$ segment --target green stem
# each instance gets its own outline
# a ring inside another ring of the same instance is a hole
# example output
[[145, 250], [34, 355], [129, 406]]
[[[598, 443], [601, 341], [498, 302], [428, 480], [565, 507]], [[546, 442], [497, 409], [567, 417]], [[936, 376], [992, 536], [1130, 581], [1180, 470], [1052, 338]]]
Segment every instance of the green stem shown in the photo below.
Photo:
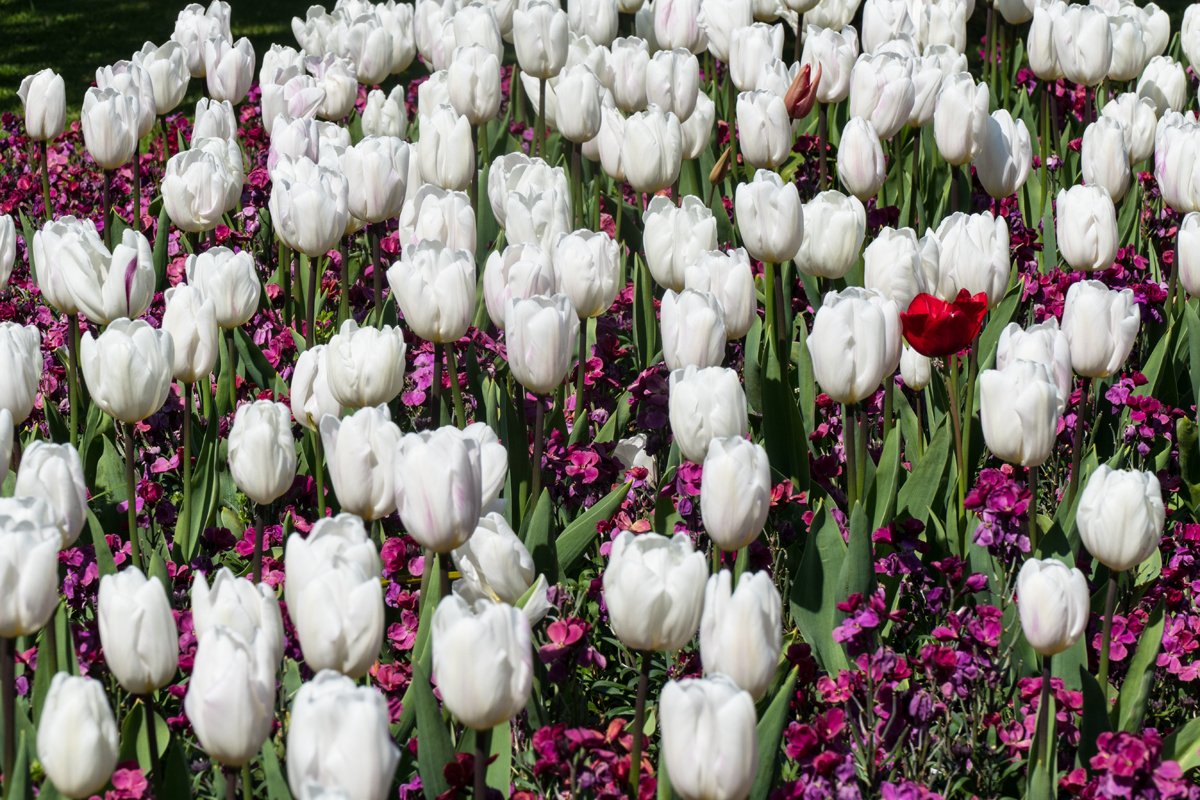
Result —
[[435, 342], [433, 346], [433, 372], [430, 395], [430, 429], [440, 427], [441, 407], [442, 361], [442, 346]]
[[[958, 501], [957, 510], [958, 520], [962, 521], [965, 496], [966, 470], [966, 464], [963, 446], [962, 425], [960, 418], [958, 382], [958, 361], [957, 356], [953, 355], [948, 358], [947, 369], [948, 393], [948, 403], [952, 422], [956, 460], [958, 491]], [[960, 532], [960, 537], [966, 535]], [[965, 553], [965, 546], [961, 552]]]
[[306, 312], [306, 322], [305, 339], [306, 347], [311, 348], [315, 343], [316, 305], [316, 301], [320, 285], [321, 267], [324, 256], [316, 256], [308, 259], [309, 263], [309, 284], [306, 296], [307, 303]]
[[856, 434], [855, 405], [851, 404], [844, 404], [842, 410], [842, 424], [843, 444], [846, 466], [846, 481], [847, 513], [852, 512], [857, 500], [857, 471], [856, 456], [857, 450], [855, 442]]
[[439, 576], [439, 600], [448, 596], [451, 591], [450, 570], [451, 572], [451, 556], [449, 552], [442, 552], [437, 555]]
[[450, 342], [445, 347], [447, 362], [448, 377], [450, 382], [452, 399], [454, 407], [457, 427], [464, 428], [468, 425], [467, 420], [464, 401], [459, 380], [459, 370], [456, 350], [457, 342]]
[[224, 768], [225, 786], [225, 794], [226, 800], [236, 800], [236, 794], [238, 778], [237, 777], [237, 771], [231, 768]]
[[170, 157], [169, 136], [168, 126], [165, 118], [160, 119], [161, 129], [161, 139], [163, 151], [163, 163], [166, 164]]
[[251, 566], [252, 580], [255, 585], [261, 582], [264, 539], [263, 520], [263, 515], [261, 507], [256, 505], [255, 509], [254, 522], [255, 530]]
[[632, 792], [631, 796], [636, 800], [639, 796], [639, 790], [642, 755], [642, 744], [652, 651], [641, 652], [641, 661], [638, 679], [634, 721], [633, 725], [629, 777]]
[[293, 300], [294, 304], [293, 315], [294, 324], [298, 327], [301, 320], [305, 319], [305, 311], [306, 307], [304, 283], [307, 272], [307, 256], [299, 254], [295, 264], [295, 274], [293, 278]]
[[536, 141], [538, 145], [538, 155], [544, 159], [545, 157], [546, 135], [546, 78], [539, 78], [539, 97], [536, 136]]
[[52, 209], [50, 199], [50, 194], [48, 164], [48, 143], [43, 139], [39, 144], [40, 170], [43, 200], [44, 209], [43, 218], [45, 222], [49, 222], [52, 215]]
[[1072, 504], [1079, 488], [1082, 461], [1084, 429], [1086, 425], [1091, 385], [1091, 379], [1085, 376], [1082, 380], [1081, 395], [1077, 409], [1072, 451], [1071, 470], [1066, 498], [1066, 502], [1068, 506]]
[[[535, 415], [534, 444], [532, 467], [532, 487], [530, 508], [535, 508], [540, 497], [542, 481], [542, 466], [544, 443], [544, 407], [540, 398], [535, 401], [536, 408]], [[524, 390], [519, 388], [522, 397], [517, 397], [519, 409], [523, 398]]]
[[475, 740], [474, 781], [474, 798], [481, 800], [487, 797], [487, 786], [486, 777], [488, 760], [490, 756], [491, 740], [493, 732], [491, 729], [476, 731]]
[[225, 337], [228, 357], [227, 361], [230, 372], [229, 377], [229, 409], [231, 412], [236, 410], [237, 404], [237, 389], [236, 385], [237, 371], [237, 354], [234, 342], [235, 329], [229, 329]]
[[384, 315], [384, 293], [385, 272], [382, 263], [380, 240], [377, 231], [373, 232], [368, 230], [367, 234], [371, 249], [373, 286], [373, 297], [375, 305], [376, 326], [382, 328]]
[[245, 763], [241, 769], [241, 790], [243, 800], [253, 800], [253, 791], [250, 767], [250, 763]]
[[865, 491], [865, 484], [869, 452], [868, 447], [870, 436], [870, 429], [867, 415], [863, 409], [856, 409], [858, 429], [856, 444], [857, 450], [855, 455], [856, 461], [856, 495], [864, 505], [866, 500]]
[[[965, 413], [963, 417], [963, 450], [965, 458], [969, 459], [971, 451], [972, 424], [975, 414], [975, 389], [978, 371], [978, 347], [972, 346], [968, 356], [968, 371], [966, 393], [964, 400]], [[963, 470], [963, 493], [965, 498], [965, 490], [969, 477], [969, 464], [964, 461]]]
[[3, 771], [6, 785], [10, 783], [7, 776], [12, 776], [15, 757], [15, 740], [16, 736], [15, 715], [16, 692], [15, 683], [15, 666], [13, 640], [7, 637], [0, 637], [0, 690], [3, 696], [4, 731], [3, 744]]
[[587, 424], [586, 389], [586, 377], [588, 350], [587, 346], [588, 338], [588, 328], [589, 318], [580, 319], [578, 347], [578, 362], [575, 392], [575, 425]]
[[885, 444], [893, 426], [893, 414], [895, 383], [890, 375], [885, 379], [884, 386], [884, 399], [882, 429], [882, 439]]
[[817, 141], [819, 178], [817, 192], [825, 190], [827, 175], [828, 116], [828, 105], [824, 103], [818, 103], [818, 136]]
[[124, 442], [125, 472], [127, 495], [127, 519], [128, 533], [131, 545], [131, 560], [135, 566], [144, 569], [141, 557], [140, 538], [137, 526], [135, 459], [135, 447], [133, 427], [130, 423], [121, 423]]
[[106, 246], [111, 248], [112, 243], [111, 238], [111, 189], [112, 175], [110, 170], [103, 170], [102, 185], [102, 208], [103, 240]]
[[278, 257], [283, 320], [285, 325], [290, 327], [293, 323], [292, 306], [288, 299], [292, 296], [291, 263], [291, 254], [289, 248], [281, 241], [278, 246]]
[[313, 474], [315, 481], [318, 517], [324, 517], [326, 513], [326, 502], [324, 482], [324, 460], [322, 439], [319, 431], [311, 431], [315, 461], [313, 465]]
[[191, 419], [193, 408], [192, 394], [193, 390], [193, 384], [189, 382], [183, 382], [182, 454], [183, 490], [183, 504], [181, 513], [183, 521], [183, 556], [186, 561], [191, 552], [192, 469], [191, 458]]
[[1028, 508], [1028, 535], [1031, 551], [1036, 553], [1039, 542], [1038, 509], [1038, 466], [1030, 466], [1027, 472], [1028, 485], [1030, 492], [1030, 498]]
[[1054, 747], [1054, 743], [1050, 728], [1051, 684], [1051, 656], [1043, 656], [1043, 666], [1041, 692], [1038, 713], [1036, 741], [1039, 747], [1036, 757], [1040, 758], [1051, 776], [1051, 785], [1055, 785], [1054, 776], [1054, 766], [1052, 762]]
[[337, 321], [339, 329], [341, 324], [349, 315], [350, 270], [349, 255], [349, 248], [347, 240], [343, 238], [339, 249], [341, 264], [341, 290], [339, 294], [339, 303]]
[[147, 737], [147, 743], [149, 751], [151, 766], [151, 780], [156, 789], [160, 787], [162, 779], [162, 772], [160, 764], [155, 715], [153, 707], [152, 696], [148, 694], [142, 697]]
[[140, 159], [141, 149], [139, 140], [135, 146], [135, 152], [133, 157], [132, 166], [133, 192], [131, 215], [131, 227], [136, 231], [140, 230], [141, 218], [141, 174]]
[[1108, 678], [1110, 662], [1111, 634], [1116, 601], [1117, 587], [1116, 574], [1110, 573], [1106, 592], [1105, 611], [1103, 622], [1099, 668], [1097, 681], [1106, 698], [1109, 694]]
[[79, 370], [79, 355], [80, 341], [79, 322], [77, 314], [70, 314], [67, 318], [69, 328], [68, 343], [68, 378], [70, 442], [74, 446], [78, 446], [79, 439], [78, 428], [78, 417], [81, 404]]

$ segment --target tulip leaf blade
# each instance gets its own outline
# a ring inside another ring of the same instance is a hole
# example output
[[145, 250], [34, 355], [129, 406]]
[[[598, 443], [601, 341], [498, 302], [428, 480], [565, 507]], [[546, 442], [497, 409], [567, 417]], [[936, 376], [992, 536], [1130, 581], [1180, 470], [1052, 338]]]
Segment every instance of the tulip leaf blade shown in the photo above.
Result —
[[880, 456], [879, 465], [875, 475], [875, 489], [873, 505], [876, 510], [872, 520], [872, 528], [876, 529], [886, 524], [892, 517], [896, 502], [897, 484], [899, 479], [900, 461], [900, 426], [896, 425], [889, 432]]
[[1097, 740], [1100, 734], [1111, 731], [1111, 726], [1107, 711], [1109, 704], [1095, 677], [1088, 671], [1086, 663], [1078, 666], [1077, 675], [1079, 684], [1082, 688], [1083, 701], [1080, 731], [1080, 739], [1077, 759], [1080, 766], [1088, 767], [1091, 757], [1097, 753]]
[[13, 772], [10, 780], [6, 775], [4, 791], [4, 800], [25, 800], [30, 797], [29, 774], [29, 750], [28, 735], [26, 731], [18, 730]]
[[526, 517], [521, 538], [533, 559], [537, 571], [545, 575], [550, 584], [557, 582], [558, 565], [555, 552], [551, 543], [551, 529], [553, 525], [553, 503], [548, 489], [543, 489], [537, 501], [532, 514]]
[[914, 467], [900, 489], [898, 497], [898, 507], [906, 509], [913, 518], [923, 523], [928, 522], [932, 504], [938, 490], [944, 486], [943, 478], [950, 450], [950, 425], [942, 424], [932, 437], [922, 457], [913, 461]]
[[780, 742], [787, 719], [794, 687], [798, 676], [798, 669], [794, 666], [789, 672], [768, 707], [762, 715], [757, 726], [758, 756], [756, 772], [750, 795], [751, 800], [766, 800], [775, 782], [780, 764], [782, 760], [779, 756]]
[[115, 574], [116, 568], [113, 555], [108, 545], [104, 532], [104, 528], [90, 508], [87, 510], [88, 528], [97, 561], [98, 569], [100, 576]]
[[152, 262], [155, 275], [155, 283], [156, 291], [163, 291], [166, 287], [166, 268], [168, 260], [168, 247], [171, 223], [164, 204], [158, 216], [156, 234], [152, 250]]
[[[872, 592], [875, 582], [875, 576], [871, 535], [864, 505], [860, 502], [855, 504], [849, 519], [849, 539], [845, 557], [842, 562], [838, 578], [838, 588], [836, 599], [839, 603], [854, 595], [866, 596]], [[835, 615], [835, 621], [844, 615], [840, 612]]]
[[642, 370], [647, 369], [653, 364], [658, 351], [656, 337], [658, 325], [654, 307], [653, 282], [648, 268], [641, 257], [635, 255], [635, 265], [633, 271], [633, 336], [636, 350]]
[[849, 665], [842, 648], [832, 641], [837, 599], [837, 580], [847, 551], [837, 523], [823, 503], [814, 515], [798, 573], [792, 582], [789, 603], [791, 617], [822, 666], [832, 675]]
[[269, 800], [288, 800], [292, 797], [283, 774], [273, 741], [269, 738], [263, 745], [260, 755], [260, 762], [264, 775]]
[[1021, 298], [1021, 292], [1015, 290], [1010, 292], [996, 307], [989, 312], [987, 322], [978, 339], [976, 345], [977, 349], [978, 367], [980, 371], [990, 368], [994, 362], [1000, 336], [1003, 330], [1013, 319], [1018, 309]]
[[1200, 766], [1200, 717], [1188, 722], [1163, 739], [1162, 759], [1167, 760], [1176, 760], [1184, 773]]
[[211, 424], [204, 429], [195, 454], [195, 460], [192, 472], [192, 485], [191, 504], [187, 518], [182, 513], [176, 521], [175, 540], [181, 551], [185, 562], [190, 562], [196, 555], [200, 542], [201, 534], [216, 511], [219, 499], [219, 480], [215, 463], [218, 446], [218, 426]]
[[627, 481], [598, 501], [573, 521], [560, 533], [555, 543], [560, 574], [567, 575], [571, 574], [576, 563], [586, 551], [597, 534], [597, 525], [612, 516], [620, 506], [631, 489], [632, 483]]
[[511, 777], [512, 763], [512, 748], [511, 721], [506, 720], [493, 728], [491, 732], [490, 762], [487, 768], [486, 777], [487, 785], [491, 788], [499, 791], [503, 797], [508, 798]]
[[762, 437], [772, 470], [791, 478], [798, 488], [806, 488], [808, 484], [808, 445], [803, 421], [789, 375], [789, 365], [785, 354], [779, 352], [774, 336], [764, 326], [763, 375], [762, 398], [763, 412]]
[[450, 788], [444, 774], [444, 767], [454, 759], [454, 748], [441, 711], [433, 694], [428, 669], [424, 662], [413, 662], [412, 686], [413, 690], [412, 700], [416, 708], [416, 722], [420, 745], [418, 749], [418, 768], [425, 797], [429, 800], [434, 800]]
[[1160, 600], [1153, 610], [1141, 635], [1114, 710], [1119, 730], [1127, 732], [1137, 732], [1141, 727], [1154, 679], [1155, 664], [1162, 641], [1165, 623], [1163, 602]]
[[274, 388], [279, 375], [258, 346], [242, 328], [237, 328], [234, 339], [238, 355], [238, 363], [242, 366], [247, 378], [253, 381], [256, 386], [269, 390]]
[[660, 747], [658, 759], [657, 772], [656, 796], [657, 800], [672, 800], [676, 796], [672, 790], [665, 757], [665, 748]]
[[1189, 357], [1188, 361], [1189, 367], [1188, 371], [1194, 398], [1200, 398], [1200, 315], [1197, 311], [1197, 303], [1189, 300], [1183, 304], [1187, 328]]

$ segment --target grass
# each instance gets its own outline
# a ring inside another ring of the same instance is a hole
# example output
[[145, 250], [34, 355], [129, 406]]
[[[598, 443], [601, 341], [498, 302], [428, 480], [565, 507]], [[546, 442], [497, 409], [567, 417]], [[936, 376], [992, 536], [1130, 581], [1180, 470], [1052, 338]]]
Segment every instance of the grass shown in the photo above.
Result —
[[[178, 11], [187, 0], [0, 0], [0, 42], [4, 42], [0, 64], [0, 111], [20, 111], [20, 100], [16, 93], [24, 76], [49, 67], [62, 74], [66, 83], [68, 107], [77, 114], [87, 87], [94, 81], [95, 68], [128, 58], [148, 40], [160, 44], [170, 38]], [[260, 58], [273, 41], [295, 45], [290, 26], [291, 17], [304, 15], [309, 0], [231, 0], [233, 36], [249, 36]], [[202, 88], [202, 82], [194, 80], [192, 87], [197, 98]]]

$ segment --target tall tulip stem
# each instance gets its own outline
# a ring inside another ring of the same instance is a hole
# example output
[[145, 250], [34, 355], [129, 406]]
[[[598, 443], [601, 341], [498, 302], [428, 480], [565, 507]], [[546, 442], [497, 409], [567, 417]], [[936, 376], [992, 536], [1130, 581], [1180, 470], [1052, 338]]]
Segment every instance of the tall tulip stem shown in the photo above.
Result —
[[227, 361], [229, 369], [229, 409], [231, 412], [236, 410], [237, 402], [237, 389], [236, 385], [237, 371], [237, 354], [234, 341], [235, 333], [235, 329], [228, 329], [225, 339], [227, 350]]
[[[965, 498], [966, 468], [962, 429], [964, 425], [960, 417], [958, 381], [958, 361], [957, 356], [951, 355], [947, 363], [948, 403], [953, 429], [957, 472], [958, 494], [958, 519], [962, 519]], [[965, 543], [965, 533], [960, 533], [960, 539]], [[965, 553], [965, 545], [962, 552]]]
[[459, 380], [459, 372], [456, 348], [458, 343], [452, 342], [445, 347], [448, 375], [451, 391], [452, 400], [455, 412], [456, 425], [461, 429], [467, 426], [467, 420], [464, 401]]
[[882, 428], [882, 439], [885, 443], [890, 433], [893, 426], [893, 413], [894, 403], [895, 383], [890, 375], [884, 380], [884, 398]]
[[[581, 143], [571, 142], [571, 182], [573, 206], [573, 220], [576, 228], [581, 227], [583, 218], [584, 195], [582, 169]], [[678, 194], [672, 195], [677, 198]]]
[[142, 697], [147, 735], [147, 741], [151, 765], [152, 781], [156, 789], [160, 786], [162, 778], [157, 738], [156, 722], [152, 695], [148, 694]]
[[1036, 551], [1039, 539], [1038, 512], [1038, 466], [1032, 466], [1027, 469], [1027, 478], [1030, 495], [1028, 510], [1028, 535], [1031, 551]]
[[140, 165], [141, 145], [139, 140], [135, 145], [135, 151], [132, 162], [132, 170], [133, 192], [131, 215], [131, 227], [136, 231], [140, 230], [141, 214], [141, 169]]
[[183, 390], [182, 449], [183, 495], [182, 517], [184, 526], [184, 554], [185, 560], [191, 549], [192, 472], [191, 455], [191, 419], [193, 408], [193, 384], [185, 381], [182, 386]]
[[867, 461], [869, 457], [870, 426], [867, 414], [864, 409], [856, 406], [855, 414], [858, 426], [855, 457], [856, 463], [856, 497], [865, 505], [866, 500], [865, 487]]
[[49, 222], [52, 216], [52, 211], [50, 199], [48, 164], [48, 143], [43, 139], [39, 144], [40, 174], [41, 180], [44, 210], [43, 211], [43, 218], [45, 222]]
[[1109, 694], [1108, 679], [1110, 660], [1111, 634], [1116, 601], [1117, 588], [1116, 573], [1110, 573], [1106, 592], [1105, 611], [1103, 622], [1099, 665], [1098, 680], [1100, 687], [1106, 698]]
[[347, 241], [344, 237], [339, 246], [340, 261], [341, 265], [340, 274], [341, 285], [339, 295], [339, 303], [337, 319], [338, 328], [349, 315], [350, 270], [349, 259], [349, 249]]
[[254, 526], [255, 530], [253, 543], [252, 562], [251, 566], [253, 584], [261, 583], [264, 537], [262, 507], [255, 505]]
[[922, 128], [917, 128], [912, 137], [911, 166], [910, 172], [911, 186], [911, 202], [910, 202], [912, 226], [916, 231], [921, 229], [920, 219], [919, 160], [922, 147]]
[[538, 155], [545, 159], [546, 139], [546, 78], [539, 78], [539, 91], [538, 110], [536, 134], [536, 140], [538, 147]]
[[384, 299], [383, 295], [385, 272], [382, 265], [380, 237], [377, 230], [373, 232], [369, 225], [367, 234], [371, 249], [373, 288], [373, 296], [375, 307], [375, 314], [376, 326], [382, 328], [384, 311]]
[[638, 679], [634, 721], [633, 725], [629, 777], [633, 798], [638, 799], [642, 756], [642, 742], [652, 654], [652, 651], [643, 651], [641, 655], [640, 669]]
[[236, 800], [237, 792], [238, 772], [232, 768], [224, 768], [225, 782], [225, 796], [226, 800]]
[[847, 512], [852, 511], [857, 500], [856, 427], [855, 412], [853, 404], [844, 404], [842, 411], [842, 423], [843, 447], [846, 466], [846, 484]]
[[433, 373], [430, 392], [430, 429], [440, 426], [442, 370], [442, 346], [435, 342], [432, 347], [433, 351]]
[[[967, 361], [967, 375], [966, 394], [964, 401], [963, 432], [962, 430], [964, 458], [969, 459], [971, 450], [972, 427], [971, 423], [975, 416], [975, 392], [978, 373], [978, 350], [977, 346], [971, 346]], [[964, 460], [963, 469], [963, 493], [964, 499], [967, 481], [970, 477], [968, 467], [968, 463]]]
[[137, 504], [135, 466], [136, 447], [134, 438], [133, 427], [130, 423], [120, 423], [124, 441], [125, 471], [127, 495], [127, 521], [131, 550], [132, 563], [139, 568], [143, 568], [141, 556], [140, 537], [137, 525]]
[[78, 446], [78, 419], [81, 403], [79, 373], [79, 353], [80, 343], [79, 322], [77, 314], [71, 314], [66, 317], [69, 329], [67, 340], [69, 361], [68, 371], [69, 438], [72, 445]]
[[487, 786], [486, 777], [488, 762], [490, 755], [492, 733], [491, 729], [476, 731], [475, 742], [474, 777], [474, 797], [480, 799], [487, 797]]
[[314, 459], [312, 469], [315, 485], [318, 517], [324, 517], [326, 512], [326, 499], [324, 483], [324, 459], [322, 439], [319, 431], [312, 431]]
[[241, 769], [241, 791], [243, 800], [253, 800], [253, 793], [252, 778], [250, 768], [250, 763], [245, 763]]
[[827, 153], [828, 131], [828, 105], [824, 103], [818, 103], [818, 134], [817, 139], [818, 161], [818, 192], [825, 190], [827, 177]]
[[545, 424], [544, 417], [545, 413], [542, 401], [539, 397], [535, 404], [534, 444], [532, 466], [532, 490], [530, 503], [531, 507], [536, 505], [540, 497], [542, 478], [542, 464], [544, 444], [544, 430]]
[[439, 577], [439, 600], [449, 595], [451, 591], [450, 573], [452, 560], [450, 552], [442, 552], [437, 554]]
[[110, 170], [103, 170], [102, 187], [102, 210], [103, 240], [107, 246], [111, 247], [111, 189], [112, 175]]
[[1054, 744], [1050, 729], [1051, 681], [1051, 656], [1043, 656], [1043, 666], [1041, 690], [1038, 713], [1036, 740], [1039, 750], [1034, 756], [1048, 766], [1046, 768], [1052, 772], [1051, 762]]
[[315, 343], [316, 308], [322, 271], [322, 263], [325, 256], [320, 255], [309, 258], [309, 284], [306, 296], [307, 301], [305, 339], [306, 347], [312, 348]]
[[163, 152], [163, 160], [164, 166], [170, 157], [169, 138], [169, 131], [165, 116], [160, 119], [161, 129], [161, 140]]
[[588, 356], [587, 346], [589, 318], [580, 319], [578, 347], [578, 363], [575, 392], [575, 425], [587, 424], [587, 409], [585, 401], [587, 364]]
[[1086, 426], [1091, 388], [1091, 378], [1084, 377], [1082, 381], [1081, 395], [1076, 411], [1075, 429], [1073, 435], [1072, 458], [1071, 469], [1066, 500], [1068, 506], [1074, 501], [1079, 487], [1082, 461], [1084, 430]]
[[0, 690], [3, 696], [4, 731], [3, 748], [3, 773], [6, 786], [10, 784], [14, 762], [15, 744], [15, 706], [16, 696], [13, 640], [7, 637], [0, 637]]

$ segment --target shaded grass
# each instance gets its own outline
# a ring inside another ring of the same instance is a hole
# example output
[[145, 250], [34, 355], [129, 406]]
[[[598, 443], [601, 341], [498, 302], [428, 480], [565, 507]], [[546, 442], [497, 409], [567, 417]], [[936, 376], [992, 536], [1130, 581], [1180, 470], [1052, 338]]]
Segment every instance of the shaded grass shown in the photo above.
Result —
[[[170, 38], [178, 11], [186, 4], [186, 0], [0, 0], [0, 111], [20, 110], [20, 102], [16, 93], [23, 77], [48, 66], [63, 75], [66, 84], [68, 106], [76, 117], [86, 89], [93, 82], [96, 68], [132, 56], [147, 40], [160, 44]], [[308, 0], [231, 0], [233, 36], [249, 36], [260, 59], [273, 41], [296, 46], [290, 28], [291, 17], [304, 15]], [[203, 84], [194, 80], [191, 93], [198, 97]]]

